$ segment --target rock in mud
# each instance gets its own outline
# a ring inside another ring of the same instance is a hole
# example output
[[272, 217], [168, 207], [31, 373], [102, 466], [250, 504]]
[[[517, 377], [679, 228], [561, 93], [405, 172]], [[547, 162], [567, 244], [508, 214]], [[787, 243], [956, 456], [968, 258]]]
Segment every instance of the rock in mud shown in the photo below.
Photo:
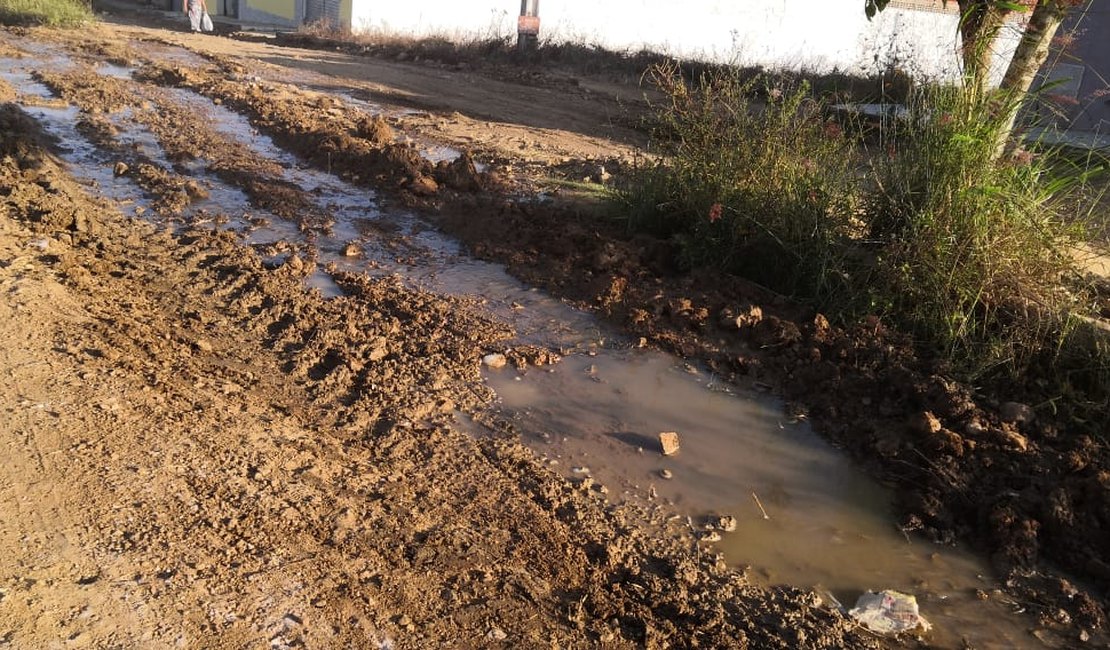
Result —
[[665, 456], [670, 456], [675, 454], [680, 450], [679, 435], [675, 432], [661, 432], [658, 436], [661, 448], [661, 453]]
[[499, 369], [504, 367], [507, 363], [507, 359], [505, 355], [497, 353], [486, 354], [482, 359], [482, 364], [492, 369]]
[[361, 248], [357, 242], [350, 242], [345, 245], [342, 252], [344, 256], [349, 257], [358, 257], [361, 253]]
[[118, 177], [127, 174], [130, 168], [125, 162], [121, 161], [116, 162], [113, 168], [113, 172], [114, 176]]
[[423, 175], [413, 177], [408, 187], [410, 191], [419, 196], [431, 196], [436, 194], [439, 189], [438, 183], [430, 177]]
[[1036, 419], [1036, 415], [1033, 409], [1028, 405], [1016, 402], [1005, 402], [999, 408], [999, 416], [1005, 422], [1017, 424], [1027, 424], [1031, 423]]
[[939, 419], [931, 411], [925, 411], [911, 417], [909, 425], [913, 432], [921, 436], [930, 436], [940, 431], [943, 427]]
[[828, 337], [831, 331], [831, 326], [827, 318], [822, 313], [817, 313], [814, 318], [813, 323], [813, 334], [815, 339], [819, 341], [825, 341]]
[[796, 324], [791, 321], [778, 318], [773, 315], [762, 318], [752, 330], [753, 334], [753, 340], [757, 345], [772, 347], [788, 346], [796, 343], [802, 339], [802, 333]]
[[743, 304], [737, 310], [737, 314], [733, 322], [737, 328], [742, 330], [759, 324], [763, 319], [763, 312], [760, 306], [749, 304]]
[[711, 524], [713, 528], [726, 532], [732, 532], [736, 530], [738, 524], [736, 517], [729, 515], [719, 515], [711, 519]]
[[191, 181], [186, 182], [183, 189], [192, 201], [208, 199], [209, 195], [208, 191], [195, 181], [189, 180]]
[[382, 145], [394, 141], [394, 134], [393, 130], [384, 118], [380, 115], [373, 116], [366, 116], [356, 122], [356, 135], [369, 141], [377, 145]]
[[440, 182], [455, 190], [467, 192], [477, 191], [482, 189], [481, 175], [478, 171], [474, 161], [468, 152], [464, 152], [457, 158], [449, 163], [443, 162], [436, 166], [436, 177]]
[[561, 358], [558, 354], [547, 348], [531, 345], [522, 345], [513, 348], [506, 353], [506, 358], [519, 370], [523, 370], [529, 366], [539, 366], [552, 365], [560, 362]]
[[1028, 439], [1024, 436], [1013, 429], [1011, 425], [1005, 424], [1000, 428], [992, 431], [997, 441], [1004, 446], [1023, 452], [1027, 451], [1028, 447]]
[[979, 420], [975, 419], [967, 423], [964, 429], [965, 436], [976, 437], [983, 435], [987, 429]]

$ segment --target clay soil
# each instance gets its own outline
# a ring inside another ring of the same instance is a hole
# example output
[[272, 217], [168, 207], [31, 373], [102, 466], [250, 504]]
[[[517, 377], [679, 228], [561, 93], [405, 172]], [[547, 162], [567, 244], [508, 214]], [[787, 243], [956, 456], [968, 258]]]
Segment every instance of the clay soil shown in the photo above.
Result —
[[[897, 489], [904, 530], [940, 541], [966, 541], [989, 554], [1038, 625], [1069, 639], [1100, 639], [1110, 578], [1110, 463], [1098, 427], [1073, 421], [1067, 408], [1014, 418], [1004, 402], [1046, 403], [1031, 385], [984, 393], [951, 381], [942, 365], [916, 357], [907, 340], [874, 319], [846, 329], [739, 279], [673, 270], [668, 242], [627, 237], [580, 197], [535, 198], [550, 176], [573, 180], [619, 171], [643, 150], [635, 88], [594, 80], [546, 85], [457, 66], [406, 64], [245, 39], [188, 35], [130, 16], [77, 32], [0, 31], [0, 56], [67, 60], [34, 71], [57, 101], [78, 109], [78, 130], [146, 193], [157, 219], [140, 220], [76, 182], [57, 156], [60, 149], [22, 109], [31, 101], [0, 80], [0, 85], [0, 279], [0, 440], [6, 458], [0, 472], [0, 647], [414, 647], [660, 647], [861, 648], [889, 644], [861, 631], [812, 593], [756, 587], [726, 567], [656, 506], [609, 504], [598, 490], [557, 477], [509, 434], [473, 438], [458, 427], [458, 414], [480, 414], [493, 398], [479, 377], [479, 358], [513, 333], [479, 302], [420, 292], [394, 279], [331, 271], [344, 296], [326, 300], [302, 283], [316, 268], [312, 237], [332, 224], [310, 193], [284, 180], [279, 164], [226, 138], [191, 112], [177, 91], [202, 96], [249, 118], [253, 127], [318, 168], [375, 191], [385, 206], [416, 210], [465, 243], [474, 255], [503, 262], [518, 277], [599, 314], [637, 339], [702, 363], [741, 386], [773, 387], [790, 401], [790, 408]], [[306, 242], [263, 252], [185, 216], [206, 191], [190, 170], [193, 160], [262, 209], [298, 225]], [[107, 116], [123, 111], [154, 136], [171, 164], [160, 164], [121, 142]], [[431, 163], [417, 153], [422, 144], [448, 145], [467, 152], [451, 163]], [[406, 110], [375, 118], [351, 106], [352, 97]], [[127, 79], [97, 71], [104, 61], [135, 69]]]

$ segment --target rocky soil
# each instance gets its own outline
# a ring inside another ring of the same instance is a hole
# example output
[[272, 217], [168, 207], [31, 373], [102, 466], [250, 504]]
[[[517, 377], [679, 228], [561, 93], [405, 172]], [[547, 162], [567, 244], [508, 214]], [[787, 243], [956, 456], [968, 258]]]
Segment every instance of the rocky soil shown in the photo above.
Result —
[[[754, 587], [697, 544], [682, 525], [666, 526], [658, 514], [634, 505], [610, 506], [596, 486], [583, 488], [556, 476], [512, 437], [471, 437], [455, 424], [455, 412], [475, 413], [492, 398], [479, 377], [479, 358], [512, 332], [474, 302], [415, 291], [395, 278], [332, 272], [344, 295], [327, 301], [302, 283], [315, 266], [310, 245], [267, 256], [185, 210], [206, 191], [187, 163], [200, 158], [217, 178], [310, 233], [328, 227], [326, 214], [302, 189], [284, 184], [273, 163], [227, 142], [157, 84], [187, 84], [189, 75], [94, 30], [88, 34], [0, 33], [8, 53], [28, 57], [37, 42], [67, 48], [75, 65], [38, 68], [34, 76], [79, 111], [79, 132], [114, 158], [116, 175], [132, 178], [154, 205], [155, 219], [135, 219], [134, 208], [98, 197], [98, 187], [80, 185], [56, 155], [70, 144], [51, 140], [21, 106], [42, 103], [5, 85], [0, 115], [0, 371], [0, 438], [6, 460], [0, 473], [0, 647], [321, 647], [720, 647], [799, 648], [877, 647], [879, 643], [809, 592]], [[393, 185], [398, 200], [478, 181], [478, 176], [410, 156], [412, 149], [382, 141], [380, 125], [307, 118], [335, 106], [297, 92], [274, 96], [265, 86], [217, 81], [225, 73], [200, 71], [201, 88], [259, 119], [268, 106], [278, 112], [270, 129], [287, 129], [288, 142], [310, 142], [324, 128], [358, 132], [334, 145], [338, 170], [369, 157], [382, 165], [359, 167], [357, 183]], [[161, 163], [122, 142], [105, 116], [126, 111], [156, 137], [172, 164]], [[100, 74], [89, 65], [102, 57], [144, 65], [140, 82]]]
[[[385, 205], [418, 210], [484, 258], [500, 261], [523, 280], [599, 313], [646, 343], [698, 361], [740, 386], [775, 389], [820, 431], [897, 489], [903, 530], [941, 541], [967, 540], [988, 554], [1039, 623], [1077, 641], [1102, 639], [1110, 581], [1110, 466], [1101, 425], [1078, 420], [1032, 385], [988, 389], [963, 386], [876, 318], [845, 329], [740, 279], [674, 270], [668, 242], [629, 237], [581, 200], [535, 200], [545, 178], [621, 173], [643, 138], [614, 119], [613, 94], [592, 98], [455, 71], [277, 48], [264, 43], [178, 34], [142, 25], [106, 25], [84, 32], [0, 32], [0, 56], [34, 58], [53, 47], [73, 65], [41, 65], [34, 77], [79, 112], [78, 129], [145, 192], [158, 219], [137, 221], [73, 180], [51, 153], [56, 147], [20, 109], [33, 101], [0, 81], [2, 151], [0, 239], [0, 403], [7, 413], [0, 435], [10, 460], [0, 473], [0, 508], [9, 524], [0, 536], [0, 647], [37, 647], [68, 638], [77, 646], [296, 647], [871, 647], [879, 644], [807, 592], [756, 589], [653, 510], [608, 505], [596, 489], [582, 489], [554, 475], [509, 436], [475, 439], [458, 430], [454, 413], [479, 413], [492, 397], [479, 379], [478, 360], [512, 332], [476, 302], [419, 292], [396, 280], [332, 271], [345, 296], [326, 301], [302, 286], [316, 266], [312, 238], [333, 226], [326, 207], [282, 175], [279, 164], [222, 136], [181, 101], [182, 89], [247, 116], [254, 127], [319, 168], [377, 193]], [[256, 249], [185, 217], [207, 191], [190, 166], [194, 161], [263, 209], [297, 225], [309, 243]], [[171, 164], [151, 159], [121, 140], [108, 116], [123, 111], [154, 135]], [[351, 96], [395, 100], [411, 109], [382, 119], [352, 105]], [[414, 147], [428, 140], [472, 151], [450, 162], [430, 163]], [[110, 76], [94, 67], [106, 61], [135, 69], [130, 77]]]

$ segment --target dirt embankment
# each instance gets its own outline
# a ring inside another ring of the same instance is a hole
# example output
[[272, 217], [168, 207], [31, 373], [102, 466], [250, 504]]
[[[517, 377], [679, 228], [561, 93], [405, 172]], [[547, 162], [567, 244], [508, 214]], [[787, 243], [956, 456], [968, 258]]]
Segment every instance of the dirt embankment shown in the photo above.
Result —
[[[0, 640], [11, 647], [41, 647], [63, 640], [91, 647], [475, 647], [715, 647], [808, 648], [872, 647], [877, 644], [802, 591], [754, 589], [676, 532], [649, 536], [637, 523], [645, 513], [607, 505], [596, 490], [580, 489], [555, 476], [513, 439], [473, 439], [452, 426], [451, 411], [476, 409], [490, 398], [477, 373], [480, 355], [510, 333], [473, 305], [405, 288], [394, 280], [335, 273], [345, 296], [327, 301], [302, 286], [313, 264], [295, 256], [271, 267], [227, 233], [186, 229], [175, 235], [130, 220], [85, 193], [56, 162], [33, 120], [8, 103], [0, 109], [0, 334], [0, 403], [7, 412], [0, 433], [8, 460], [0, 471], [0, 502], [6, 523], [0, 536]], [[166, 185], [179, 189], [185, 175], [164, 168]], [[112, 138], [88, 110], [88, 127]], [[73, 102], [98, 105], [74, 90]], [[157, 182], [147, 179], [148, 190], [161, 197]], [[52, 80], [64, 95], [68, 81]]]

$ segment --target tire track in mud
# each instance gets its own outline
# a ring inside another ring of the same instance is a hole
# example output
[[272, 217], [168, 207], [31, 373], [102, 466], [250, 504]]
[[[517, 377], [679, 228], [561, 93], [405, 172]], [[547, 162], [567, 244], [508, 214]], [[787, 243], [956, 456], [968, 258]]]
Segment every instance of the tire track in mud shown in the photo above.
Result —
[[644, 534], [636, 523], [651, 516], [632, 507], [606, 506], [596, 492], [572, 486], [539, 464], [533, 454], [511, 439], [474, 440], [450, 426], [449, 409], [473, 410], [490, 396], [481, 387], [476, 359], [508, 331], [471, 311], [467, 303], [407, 289], [396, 281], [337, 274], [348, 295], [327, 302], [302, 289], [304, 266], [292, 261], [272, 270], [227, 232], [160, 233], [89, 200], [47, 152], [33, 122], [9, 104], [0, 108], [0, 198], [11, 215], [50, 243], [37, 262], [53, 271], [91, 316], [83, 323], [54, 322], [53, 376], [42, 376], [42, 391], [63, 380], [76, 397], [51, 425], [68, 442], [51, 450], [47, 479], [82, 497], [79, 530], [70, 531], [97, 572], [82, 581], [135, 603], [138, 621], [106, 631], [64, 616], [83, 594], [20, 585], [35, 604], [36, 629], [1, 618], [22, 645], [42, 645], [53, 631], [87, 631], [93, 643], [294, 646], [405, 647], [497, 645], [500, 638], [518, 647], [560, 646], [826, 648], [876, 646], [802, 591], [755, 589], [712, 557], [691, 549], [689, 537]]
[[[181, 104], [171, 95], [132, 81], [99, 74], [89, 66], [69, 71], [36, 70], [35, 77], [63, 99], [77, 106], [85, 115], [86, 129], [101, 143], [108, 135], [103, 127], [104, 121], [92, 122], [102, 111], [117, 112], [125, 108], [133, 110], [132, 119], [149, 129], [171, 163], [181, 164], [196, 160], [205, 161], [206, 170], [222, 181], [243, 191], [254, 206], [295, 223], [305, 232], [327, 232], [332, 223], [330, 214], [295, 184], [283, 178], [284, 171], [280, 164], [260, 156], [244, 144], [222, 137], [205, 123], [202, 115]], [[178, 180], [162, 167], [150, 168], [148, 160], [136, 160], [140, 183], [162, 199], [162, 205], [185, 207], [173, 186], [180, 185], [191, 201], [205, 196], [195, 183]], [[157, 186], [163, 178], [172, 186], [168, 188]]]

